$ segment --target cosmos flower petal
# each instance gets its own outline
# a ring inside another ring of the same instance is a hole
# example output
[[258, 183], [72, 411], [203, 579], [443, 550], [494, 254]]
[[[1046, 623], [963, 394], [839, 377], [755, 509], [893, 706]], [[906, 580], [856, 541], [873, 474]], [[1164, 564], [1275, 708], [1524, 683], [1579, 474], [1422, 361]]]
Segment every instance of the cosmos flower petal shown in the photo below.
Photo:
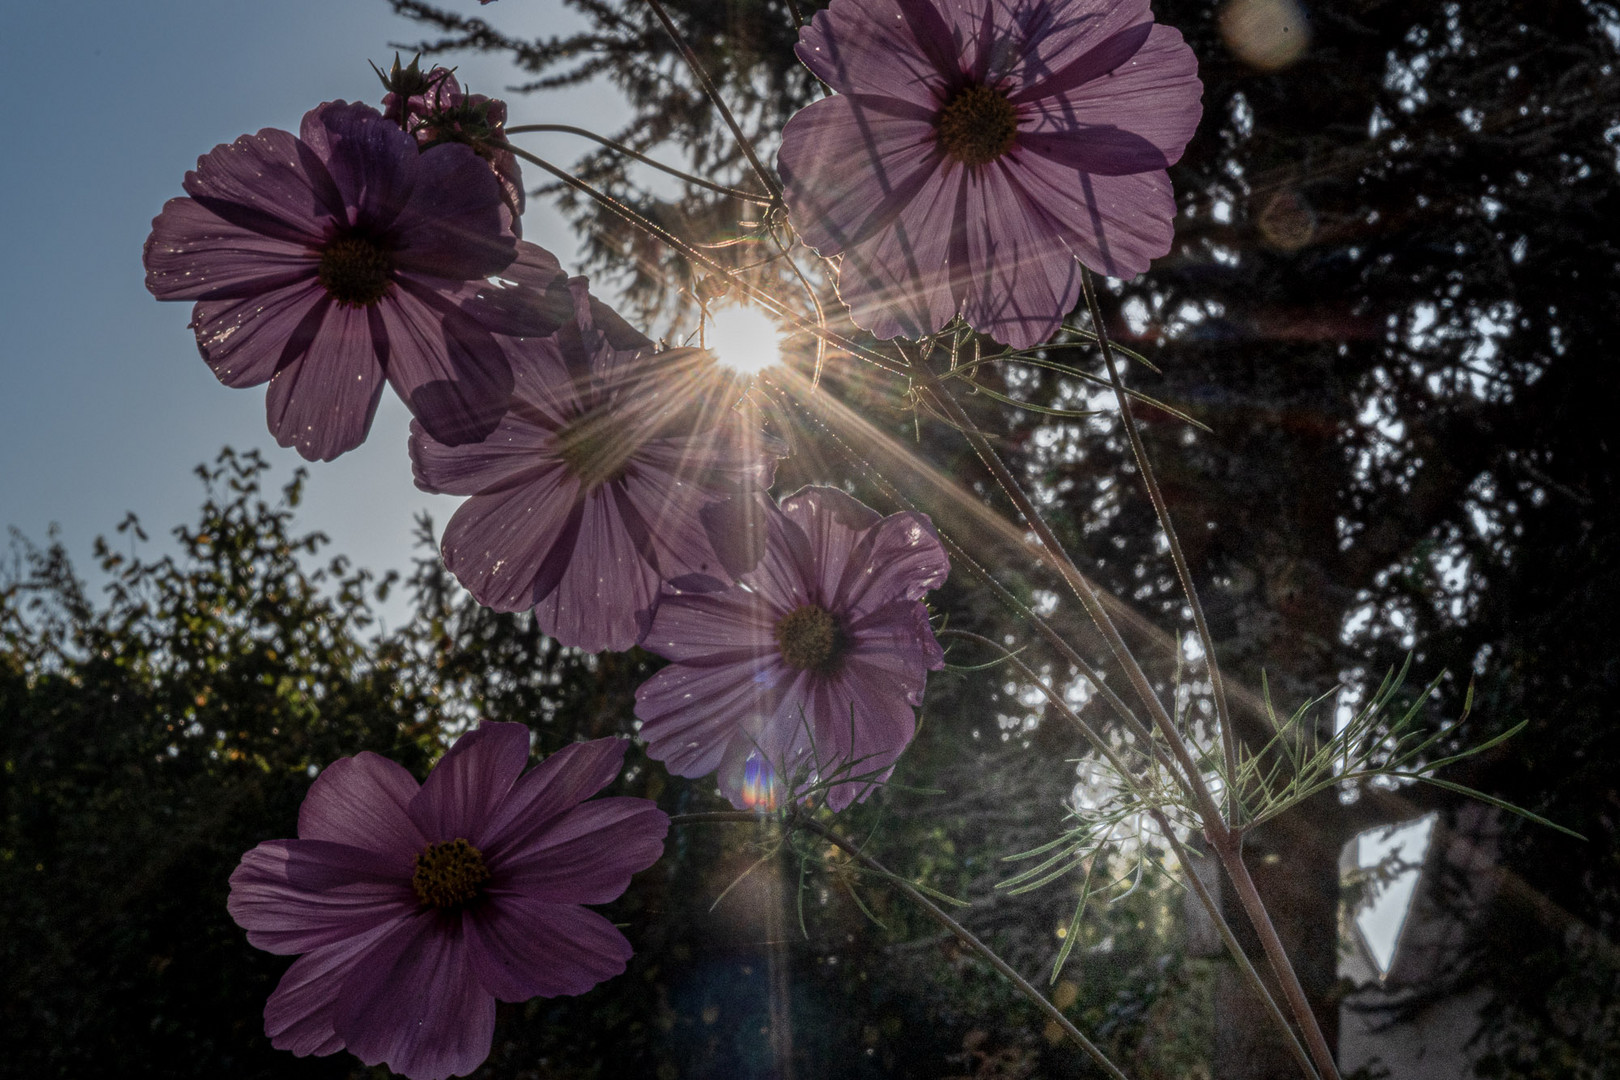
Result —
[[1082, 4], [1036, 0], [1022, 3], [1020, 15], [1001, 37], [1006, 76], [1017, 89], [1011, 99], [1018, 104], [1043, 96], [1058, 94], [1108, 73], [1137, 55], [1154, 20], [1148, 0], [1107, 0]]
[[247, 297], [302, 281], [313, 283], [318, 261], [305, 241], [291, 241], [238, 226], [224, 220], [190, 197], [170, 199], [155, 219], [143, 252], [147, 289], [159, 300], [214, 300]]
[[794, 52], [813, 72], [840, 93], [869, 93], [893, 97], [920, 105], [935, 107], [945, 88], [947, 74], [957, 67], [957, 50], [949, 28], [933, 5], [925, 0], [866, 0], [817, 12], [801, 33]]
[[647, 638], [643, 644], [669, 659], [696, 664], [721, 665], [742, 657], [758, 656], [775, 650], [772, 634], [776, 622], [790, 607], [775, 610], [755, 591], [729, 589], [722, 592], [682, 593], [666, 597], [660, 605], [657, 636]]
[[632, 520], [623, 513], [611, 485], [603, 485], [584, 497], [573, 557], [567, 563], [555, 588], [536, 605], [535, 612], [540, 629], [563, 643], [589, 652], [631, 649], [644, 635], [647, 617], [658, 598], [662, 580], [657, 569], [649, 564], [644, 554], [648, 540], [643, 529], [631, 530]]
[[422, 425], [436, 440], [451, 445], [481, 441], [494, 429], [510, 403], [514, 377], [505, 351], [489, 332], [432, 287], [408, 275], [401, 275], [396, 293], [376, 309], [388, 342], [387, 374], [389, 382]]
[[902, 512], [884, 518], [861, 536], [837, 583], [833, 603], [855, 622], [877, 606], [891, 602], [896, 595], [915, 601], [943, 584], [950, 570], [949, 559], [929, 517], [915, 512]]
[[525, 894], [501, 896], [499, 902], [465, 914], [468, 962], [485, 994], [506, 1001], [523, 1001], [536, 995], [555, 996], [580, 994], [624, 971], [633, 949], [623, 935], [605, 917], [577, 905], [551, 903]]
[[939, 330], [959, 314], [964, 275], [970, 271], [959, 230], [939, 224], [959, 217], [974, 182], [961, 169], [938, 169], [930, 173], [922, 187], [902, 206], [891, 225], [845, 253], [838, 281], [839, 296], [850, 309], [853, 320], [878, 338], [918, 338]]
[[[824, 256], [835, 255], [891, 226], [901, 210], [923, 196], [937, 202], [938, 192], [926, 190], [931, 176], [938, 171], [938, 151], [932, 113], [891, 99], [846, 95], [818, 100], [795, 114], [785, 127], [778, 165], [788, 192], [792, 223], [804, 241]], [[850, 160], [860, 161], [862, 168], [848, 168]]]
[[240, 300], [200, 301], [195, 307], [192, 325], [200, 353], [217, 378], [225, 385], [238, 388], [258, 385], [270, 380], [285, 362], [307, 350], [326, 313], [326, 293], [312, 280], [305, 279]]
[[333, 841], [398, 856], [410, 861], [429, 841], [411, 820], [406, 809], [421, 787], [409, 771], [391, 760], [369, 751], [334, 761], [319, 773], [299, 810], [298, 829], [300, 839]]
[[367, 104], [338, 101], [326, 102], [304, 115], [298, 139], [324, 163], [344, 201], [347, 219], [343, 224], [352, 226], [365, 221], [373, 231], [390, 230], [416, 188], [420, 169], [416, 144], [406, 133]]
[[363, 442], [373, 420], [384, 384], [370, 311], [323, 301], [324, 312], [304, 352], [280, 368], [270, 380], [266, 401], [269, 429], [280, 445], [294, 448], [307, 460], [331, 460]]
[[559, 463], [537, 470], [522, 483], [496, 493], [476, 495], [465, 502], [452, 517], [442, 538], [441, 549], [446, 566], [482, 605], [498, 611], [518, 611], [532, 608], [552, 593], [573, 555], [579, 530], [583, 504], [576, 498], [578, 483]]
[[436, 765], [407, 809], [422, 834], [438, 842], [461, 838], [481, 849], [496, 811], [528, 763], [530, 735], [524, 724], [487, 722], [461, 736]]
[[364, 961], [373, 943], [396, 924], [388, 921], [361, 933], [307, 953], [293, 963], [267, 1001], [264, 1012], [266, 1034], [276, 1048], [289, 1051], [298, 1056], [324, 1056], [344, 1048], [344, 1042], [334, 1031], [334, 1013], [344, 982], [357, 965]]
[[1175, 204], [1168, 175], [1162, 170], [1123, 176], [1110, 176], [1081, 173], [1033, 154], [1026, 159], [1017, 179], [1029, 205], [1040, 205], [1051, 223], [1063, 222], [1066, 244], [1086, 265], [1109, 276], [1127, 279], [1145, 271], [1153, 259], [1166, 254], [1172, 245]]
[[471, 1073], [489, 1056], [496, 1014], [494, 997], [480, 984], [460, 919], [445, 920], [429, 909], [382, 935], [344, 981], [334, 1014], [334, 1029], [350, 1051], [368, 1065], [384, 1064], [412, 1080], [436, 1080]]
[[604, 903], [623, 894], [633, 874], [652, 865], [662, 855], [669, 817], [643, 798], [598, 798], [575, 806], [521, 845], [505, 851], [501, 858], [501, 875], [490, 884], [493, 893], [519, 892], [530, 897], [558, 903]]
[[850, 633], [855, 644], [851, 666], [857, 667], [875, 681], [890, 687], [890, 697], [895, 690], [904, 693], [912, 705], [920, 705], [928, 671], [943, 669], [943, 651], [934, 636], [925, 604], [899, 598], [851, 622]]
[[[982, 183], [972, 187], [967, 214], [970, 223], [967, 233], [970, 266], [962, 315], [970, 325], [1015, 348], [1029, 348], [1048, 339], [1080, 298], [1080, 269], [1064, 241], [1063, 230], [1039, 205], [1028, 201], [1008, 170], [995, 163], [984, 170]], [[1090, 177], [1075, 177], [1082, 183]]]
[[488, 164], [469, 147], [458, 144], [440, 144], [419, 154], [419, 177], [395, 224], [404, 239], [393, 256], [402, 271], [451, 279], [481, 279], [502, 271], [518, 254], [513, 236], [502, 228], [500, 187]]
[[555, 819], [611, 783], [620, 771], [628, 742], [619, 738], [605, 738], [570, 744], [552, 753], [514, 785], [493, 819], [485, 837], [486, 853], [492, 859], [498, 859], [511, 850], [528, 844], [550, 826]]
[[[648, 755], [662, 762], [676, 775], [698, 777], [716, 770], [733, 738], [751, 741], [764, 717], [775, 713], [795, 674], [773, 655], [732, 658], [731, 662], [702, 666], [671, 663], [637, 688], [635, 713], [643, 722], [640, 734], [648, 743]], [[660, 617], [671, 607], [667, 603], [660, 606]]]
[[[1128, 62], [1059, 96], [1034, 100], [1035, 117], [1028, 130], [1035, 133], [1058, 132], [1067, 126], [1084, 125], [1070, 141], [1070, 154], [1060, 158], [1086, 171], [1119, 174], [1161, 169], [1179, 161], [1202, 116], [1202, 85], [1197, 76], [1197, 58], [1177, 29], [1154, 24], [1143, 45]], [[1107, 168], [1087, 166], [1084, 144], [1104, 139], [1120, 140], [1120, 145], [1109, 149], [1109, 159], [1095, 151], [1091, 155]], [[1119, 136], [1105, 136], [1110, 128], [1136, 137], [1159, 151], [1163, 160], [1151, 161], [1142, 145], [1132, 144], [1127, 150]], [[1020, 145], [1028, 144], [1030, 135], [1020, 131]], [[1126, 168], [1132, 162], [1142, 162], [1142, 168]]]
[[197, 169], [187, 173], [182, 186], [200, 207], [235, 226], [286, 243], [317, 247], [326, 240], [333, 225], [346, 224], [344, 202], [323, 162], [288, 131], [264, 129], [255, 134], [242, 136], [230, 144], [223, 144], [199, 159]]
[[916, 722], [912, 704], [879, 670], [860, 662], [848, 663], [826, 707], [835, 713], [840, 705], [847, 712], [854, 702], [860, 702], [856, 715], [859, 723], [832, 727], [829, 750], [817, 749], [824, 762], [822, 775], [838, 775], [856, 778], [828, 789], [827, 803], [835, 811], [843, 809], [855, 801], [863, 801], [880, 781], [885, 780], [916, 732]]
[[264, 842], [245, 854], [231, 877], [227, 909], [235, 921], [247, 930], [250, 944], [277, 954], [303, 953], [357, 935], [413, 909], [418, 904], [409, 884], [410, 859], [344, 844], [302, 839]]
[[824, 603], [840, 604], [840, 598], [835, 594], [837, 584], [844, 575], [852, 555], [860, 544], [864, 534], [881, 523], [883, 518], [869, 507], [839, 489], [811, 485], [780, 501], [780, 507], [783, 515], [803, 532], [809, 542], [808, 556], [823, 587]]

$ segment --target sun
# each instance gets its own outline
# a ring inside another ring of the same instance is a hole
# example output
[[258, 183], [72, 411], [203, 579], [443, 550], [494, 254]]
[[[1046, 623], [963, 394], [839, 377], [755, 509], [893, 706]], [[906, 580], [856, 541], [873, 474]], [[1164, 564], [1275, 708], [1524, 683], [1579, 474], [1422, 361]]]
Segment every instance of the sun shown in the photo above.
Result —
[[763, 311], [753, 306], [732, 305], [711, 312], [705, 327], [704, 342], [721, 364], [741, 374], [753, 375], [782, 362], [780, 328]]

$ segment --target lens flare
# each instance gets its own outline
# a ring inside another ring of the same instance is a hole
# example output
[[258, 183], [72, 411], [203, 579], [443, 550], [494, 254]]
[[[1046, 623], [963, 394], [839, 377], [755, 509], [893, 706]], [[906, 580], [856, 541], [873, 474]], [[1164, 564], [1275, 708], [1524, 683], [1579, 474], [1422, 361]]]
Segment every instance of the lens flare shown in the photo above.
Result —
[[777, 810], [778, 787], [774, 770], [770, 763], [756, 751], [750, 754], [746, 761], [742, 789], [742, 798], [750, 808], [767, 813]]
[[781, 362], [781, 332], [777, 325], [758, 307], [735, 305], [712, 311], [706, 321], [704, 332], [704, 343], [722, 365], [744, 375], [756, 374]]

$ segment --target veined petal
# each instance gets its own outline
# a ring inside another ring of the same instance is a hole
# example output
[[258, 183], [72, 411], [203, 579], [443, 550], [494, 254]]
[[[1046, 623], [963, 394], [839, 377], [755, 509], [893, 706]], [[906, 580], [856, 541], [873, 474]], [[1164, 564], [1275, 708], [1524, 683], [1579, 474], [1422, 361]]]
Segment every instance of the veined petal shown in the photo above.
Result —
[[183, 185], [199, 206], [242, 229], [288, 243], [319, 247], [337, 225], [344, 224], [343, 201], [323, 163], [291, 133], [277, 129], [265, 129], [219, 146], [199, 159], [197, 169], [186, 174]]
[[652, 865], [662, 855], [669, 817], [648, 799], [619, 797], [595, 799], [581, 804], [549, 822], [546, 827], [520, 845], [504, 851], [489, 886], [492, 894], [519, 893], [532, 898], [561, 903], [606, 903], [623, 894], [633, 874]]
[[264, 842], [245, 854], [231, 877], [227, 911], [247, 932], [250, 944], [280, 955], [306, 952], [360, 934], [414, 909], [418, 905], [410, 884], [411, 861], [391, 854], [320, 840], [282, 840]]
[[298, 1056], [324, 1056], [344, 1048], [344, 1042], [334, 1031], [335, 1008], [345, 981], [358, 965], [364, 963], [373, 943], [395, 926], [397, 922], [386, 922], [362, 933], [307, 953], [292, 964], [268, 1000], [264, 1010], [266, 1034], [277, 1049], [287, 1050]]
[[493, 896], [490, 902], [465, 915], [465, 939], [469, 963], [485, 993], [506, 1001], [524, 1001], [537, 995], [552, 996], [580, 994], [624, 971], [632, 952], [629, 942], [605, 917], [575, 904], [556, 904], [519, 893]]
[[437, 763], [407, 809], [422, 834], [437, 843], [462, 838], [481, 849], [490, 830], [497, 810], [528, 763], [530, 733], [522, 723], [485, 722], [461, 736]]
[[962, 74], [957, 45], [952, 39], [949, 30], [929, 0], [864, 0], [860, 3], [845, 3], [818, 12], [802, 30], [794, 52], [816, 75], [839, 92], [882, 95], [936, 108], [947, 87]]
[[334, 1012], [335, 1034], [367, 1065], [383, 1064], [413, 1080], [440, 1080], [473, 1072], [489, 1056], [495, 1019], [494, 997], [478, 980], [460, 920], [426, 909], [382, 935], [346, 978]]
[[228, 222], [189, 197], [170, 199], [155, 219], [143, 252], [147, 288], [158, 300], [214, 300], [251, 297], [301, 281], [313, 283], [319, 257], [306, 242], [272, 236]]
[[426, 430], [438, 440], [452, 445], [479, 441], [493, 431], [510, 404], [514, 378], [510, 361], [498, 341], [428, 282], [403, 273], [398, 275], [396, 288], [374, 308], [386, 332], [388, 381]]
[[548, 828], [552, 822], [612, 782], [619, 774], [628, 742], [619, 738], [605, 738], [570, 744], [556, 751], [516, 782], [495, 814], [485, 838], [485, 852], [490, 861], [497, 862], [510, 850], [523, 847]]
[[817, 101], [796, 113], [784, 128], [778, 164], [783, 176], [792, 223], [804, 241], [823, 255], [835, 255], [889, 228], [906, 207], [919, 197], [940, 165], [932, 113], [891, 98], [843, 95]]
[[492, 494], [473, 496], [456, 511], [444, 533], [441, 548], [446, 566], [482, 605], [501, 611], [518, 611], [532, 608], [552, 593], [574, 553], [582, 511], [577, 482], [560, 462], [524, 474], [524, 481]]
[[591, 652], [629, 649], [643, 637], [663, 581], [646, 557], [647, 539], [622, 512], [613, 491], [616, 485], [608, 482], [582, 497], [577, 539], [555, 588], [536, 605], [535, 612], [541, 630], [563, 643]]
[[200, 301], [195, 307], [191, 325], [201, 354], [220, 382], [230, 387], [248, 387], [268, 382], [285, 363], [306, 351], [325, 316], [326, 293], [311, 277], [239, 300]]
[[369, 105], [338, 100], [323, 103], [303, 116], [299, 138], [326, 167], [343, 202], [346, 226], [361, 226], [378, 237], [389, 232], [418, 183], [419, 155], [414, 139]]
[[323, 301], [326, 309], [317, 329], [310, 336], [307, 351], [285, 363], [271, 379], [266, 399], [269, 429], [281, 446], [293, 447], [307, 460], [330, 460], [362, 443], [375, 415], [384, 382], [369, 310]]
[[1031, 348], [1049, 339], [1080, 297], [1080, 269], [1065, 242], [1063, 227], [1013, 182], [1014, 166], [997, 162], [983, 169], [969, 188], [967, 235], [970, 267], [963, 313], [968, 324], [1015, 348]]
[[483, 279], [506, 268], [517, 254], [514, 236], [502, 226], [502, 202], [499, 184], [488, 163], [465, 145], [450, 143], [438, 145], [420, 154], [418, 180], [393, 224], [396, 265], [404, 271], [448, 279]]
[[353, 757], [340, 758], [322, 770], [306, 796], [299, 812], [298, 825], [300, 839], [333, 841], [401, 857], [406, 864], [430, 842], [410, 819], [407, 808], [421, 786], [403, 766], [368, 750]]

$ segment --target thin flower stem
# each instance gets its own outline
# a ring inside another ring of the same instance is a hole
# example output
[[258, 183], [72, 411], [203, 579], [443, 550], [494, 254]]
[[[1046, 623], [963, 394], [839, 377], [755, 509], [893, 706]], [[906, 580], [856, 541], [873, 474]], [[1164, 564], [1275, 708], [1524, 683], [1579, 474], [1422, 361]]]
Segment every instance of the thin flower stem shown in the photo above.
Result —
[[1165, 533], [1183, 592], [1189, 603], [1205, 655], [1222, 736], [1230, 817], [1220, 832], [1211, 832], [1206, 822], [1206, 834], [1235, 886], [1241, 904], [1253, 925], [1323, 1077], [1339, 1080], [1333, 1055], [1242, 856], [1242, 825], [1237, 819], [1236, 785], [1238, 773], [1236, 742], [1212, 637], [1167, 507], [1138, 432], [1105, 329], [1090, 272], [1082, 266], [1082, 286], [1095, 333], [1106, 364], [1132, 450], [1161, 528]]
[[523, 159], [547, 172], [571, 188], [587, 196], [629, 224], [667, 245], [695, 265], [721, 278], [797, 329], [813, 335], [826, 343], [894, 374], [905, 374], [909, 370], [898, 362], [831, 331], [800, 314], [769, 293], [738, 277], [727, 267], [699, 249], [565, 170], [506, 141], [500, 145]]
[[1151, 808], [1150, 813], [1159, 825], [1183, 869], [1189, 884], [1210, 918], [1234, 962], [1279, 1029], [1286, 1033], [1289, 1049], [1308, 1080], [1320, 1080], [1320, 1076], [1294, 1028], [1260, 977], [1220, 910], [1217, 902], [1196, 872], [1190, 854], [1181, 840], [1177, 838], [1161, 811]]
[[736, 143], [760, 181], [766, 188], [774, 202], [781, 203], [782, 191], [774, 176], [758, 157], [751, 142], [744, 134], [735, 117], [702, 67], [696, 55], [684, 39], [659, 0], [646, 0], [677, 48], [705, 94], [724, 120]]
[[774, 205], [768, 197], [741, 189], [715, 183], [656, 160], [626, 145], [583, 128], [564, 124], [531, 124], [506, 127], [506, 135], [536, 133], [566, 133], [583, 137], [691, 184], [717, 193], [765, 207]]
[[949, 422], [959, 430], [1041, 542], [1048, 563], [1056, 570], [1079, 600], [1112, 652], [1190, 783], [1205, 827], [1225, 830], [1224, 820], [1184, 740], [1104, 607], [1093, 586], [1079, 570], [1045, 520], [988, 440], [981, 434], [961, 406], [919, 359], [911, 364], [911, 375], [922, 385]]
[[[1093, 728], [1080, 717], [1054, 689], [1042, 681], [1030, 667], [1004, 646], [994, 640], [974, 632], [955, 629], [942, 629], [937, 636], [959, 638], [987, 646], [1002, 654], [1004, 659], [1018, 668], [1030, 682], [1040, 688], [1044, 695], [1087, 740], [1098, 750], [1121, 777], [1131, 784], [1133, 793], [1141, 797], [1131, 773], [1118, 757], [1113, 747]], [[1184, 791], [1189, 791], [1187, 783], [1163, 748], [1150, 738], [1148, 744], [1154, 756]], [[1102, 684], [1093, 673], [1089, 677], [1093, 686], [1101, 688]]]
[[1217, 853], [1260, 940], [1322, 1077], [1326, 1080], [1340, 1080], [1333, 1055], [1262, 899], [1242, 858], [1242, 834], [1230, 830], [1219, 836], [1207, 836]]
[[[1128, 1080], [1125, 1074], [1054, 1005], [1038, 990], [975, 935], [904, 878], [890, 871], [855, 842], [791, 806], [783, 817], [784, 828], [812, 832], [836, 846], [864, 868], [885, 879], [1006, 979], [1022, 995], [1050, 1019], [1113, 1080]], [[671, 824], [691, 824], [729, 822], [744, 823], [761, 821], [761, 814], [745, 811], [671, 815]]]
[[1195, 871], [1191, 857], [1162, 808], [1151, 804], [1136, 787], [1133, 778], [1107, 742], [1051, 687], [1042, 682], [1021, 659], [991, 639], [970, 632], [947, 630], [940, 633], [978, 642], [997, 650], [1031, 682], [1040, 688], [1050, 703], [1100, 752], [1146, 808], [1176, 855], [1195, 894], [1206, 911], [1236, 965], [1280, 1030], [1287, 1035], [1289, 1049], [1309, 1080], [1319, 1080], [1319, 1075], [1285, 1014], [1267, 989], [1220, 910], [1218, 904]]
[[1191, 610], [1197, 634], [1203, 649], [1222, 741], [1226, 775], [1227, 820], [1230, 827], [1239, 827], [1238, 762], [1235, 736], [1214, 641], [1171, 516], [1136, 425], [1129, 396], [1125, 390], [1105, 328], [1090, 271], [1081, 266], [1082, 289], [1092, 321], [1094, 334], [1102, 352], [1133, 454], [1160, 526], [1167, 538], [1172, 561]]

